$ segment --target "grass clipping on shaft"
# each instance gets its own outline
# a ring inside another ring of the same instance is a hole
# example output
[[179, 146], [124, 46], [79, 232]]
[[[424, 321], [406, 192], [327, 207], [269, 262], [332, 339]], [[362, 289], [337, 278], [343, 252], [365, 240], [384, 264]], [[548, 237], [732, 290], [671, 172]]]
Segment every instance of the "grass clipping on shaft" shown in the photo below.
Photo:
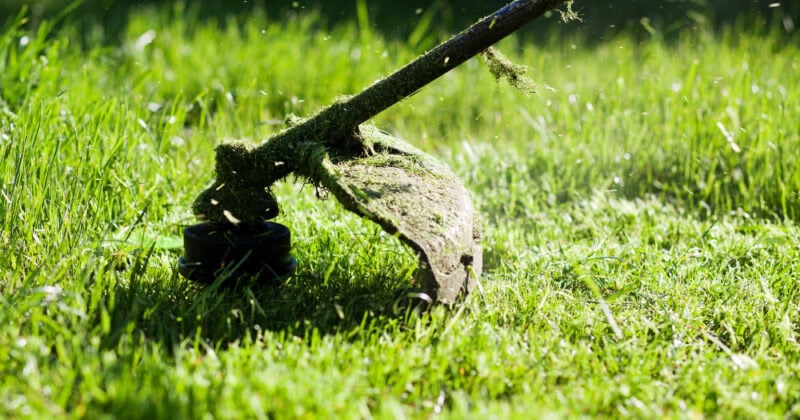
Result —
[[[491, 73], [498, 82], [504, 78], [509, 84], [527, 95], [533, 94], [537, 92], [537, 84], [526, 74], [531, 70], [527, 66], [515, 64], [499, 51], [493, 47], [489, 47], [480, 54], [487, 65]], [[572, 9], [573, 1], [567, 1], [565, 5], [567, 10], [559, 10], [562, 22], [581, 21], [580, 16]]]
[[528, 95], [536, 93], [537, 86], [534, 81], [526, 76], [530, 70], [527, 66], [516, 64], [512, 62], [504, 55], [493, 47], [489, 47], [480, 54], [487, 65], [489, 70], [497, 81], [504, 79], [512, 86]]

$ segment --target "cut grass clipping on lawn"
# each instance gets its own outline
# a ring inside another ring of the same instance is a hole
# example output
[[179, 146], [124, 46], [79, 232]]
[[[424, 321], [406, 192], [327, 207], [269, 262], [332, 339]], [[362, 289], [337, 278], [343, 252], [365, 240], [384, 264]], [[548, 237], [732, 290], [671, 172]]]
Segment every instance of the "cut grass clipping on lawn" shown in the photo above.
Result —
[[464, 179], [483, 218], [485, 267], [481, 290], [456, 306], [418, 314], [399, 303], [398, 292], [408, 284], [415, 269], [415, 255], [379, 228], [342, 210], [333, 200], [318, 200], [313, 187], [283, 182], [274, 189], [284, 213], [276, 220], [291, 227], [299, 271], [279, 287], [202, 288], [177, 276], [181, 227], [195, 222], [189, 206], [213, 175], [214, 146], [227, 139], [262, 140], [282, 128], [286, 114], [308, 115], [339, 95], [353, 93], [421, 53], [374, 33], [364, 37], [355, 24], [326, 29], [314, 14], [279, 23], [259, 14], [222, 29], [179, 8], [166, 13], [144, 8], [132, 14], [123, 44], [103, 45], [101, 31], [79, 35], [68, 20], [55, 31], [46, 23], [36, 30], [8, 20], [0, 33], [0, 396], [0, 417], [109, 414], [129, 417], [392, 416], [541, 415], [800, 417], [800, 291], [800, 168], [799, 164], [800, 54], [797, 36], [744, 26], [718, 32], [688, 31], [673, 42], [618, 37], [586, 45], [579, 38], [511, 39], [499, 45], [513, 62], [526, 65], [539, 86], [550, 86], [529, 97], [493, 80], [478, 59], [470, 61], [371, 122], [446, 162]]

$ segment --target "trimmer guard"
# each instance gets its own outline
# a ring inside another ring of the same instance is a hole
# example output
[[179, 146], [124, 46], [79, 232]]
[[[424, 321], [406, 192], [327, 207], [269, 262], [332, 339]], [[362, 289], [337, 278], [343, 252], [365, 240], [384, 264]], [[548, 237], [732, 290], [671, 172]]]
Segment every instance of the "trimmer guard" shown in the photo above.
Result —
[[371, 126], [361, 125], [360, 136], [372, 144], [374, 152], [370, 156], [338, 158], [333, 154], [322, 160], [324, 175], [317, 180], [334, 195], [345, 208], [377, 223], [387, 232], [396, 235], [420, 255], [418, 278], [421, 286], [432, 294], [431, 298], [444, 303], [454, 303], [461, 292], [469, 292], [476, 285], [482, 269], [482, 252], [480, 242], [480, 229], [470, 197], [462, 182], [446, 165], [407, 143], [382, 132]]

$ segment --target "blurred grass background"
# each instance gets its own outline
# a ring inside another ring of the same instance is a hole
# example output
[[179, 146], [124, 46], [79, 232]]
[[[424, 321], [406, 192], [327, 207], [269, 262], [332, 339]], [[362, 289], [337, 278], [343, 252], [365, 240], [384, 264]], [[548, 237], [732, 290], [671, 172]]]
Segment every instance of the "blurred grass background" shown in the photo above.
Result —
[[[554, 31], [582, 34], [588, 40], [598, 40], [621, 33], [648, 35], [653, 29], [668, 37], [676, 36], [683, 29], [700, 25], [719, 28], [743, 21], [758, 22], [759, 26], [776, 22], [788, 32], [793, 32], [800, 19], [800, 1], [744, 0], [615, 0], [600, 2], [578, 0], [574, 8], [582, 15], [591, 18], [569, 25], [559, 25], [558, 19], [550, 18], [548, 24], [537, 24], [536, 28], [526, 30], [539, 35]], [[230, 23], [232, 16], [242, 22], [256, 10], [265, 10], [271, 19], [284, 20], [309, 11], [318, 11], [323, 23], [331, 25], [359, 18], [359, 9], [364, 10], [372, 28], [385, 36], [407, 38], [422, 24], [438, 32], [455, 32], [508, 2], [508, 0], [411, 0], [400, 2], [385, 0], [301, 0], [292, 1], [240, 0], [236, 1], [196, 1], [191, 3], [193, 17], [204, 19], [216, 19], [223, 23]], [[131, 14], [149, 6], [168, 5], [170, 1], [154, 0], [120, 1], [110, 0], [86, 0], [78, 3], [75, 15], [87, 25], [101, 25], [108, 40], [119, 40]], [[2, 0], [0, 4], [0, 15], [14, 15], [24, 6], [29, 7], [33, 23], [56, 15], [76, 2], [72, 0], [47, 0], [34, 2], [19, 0]]]

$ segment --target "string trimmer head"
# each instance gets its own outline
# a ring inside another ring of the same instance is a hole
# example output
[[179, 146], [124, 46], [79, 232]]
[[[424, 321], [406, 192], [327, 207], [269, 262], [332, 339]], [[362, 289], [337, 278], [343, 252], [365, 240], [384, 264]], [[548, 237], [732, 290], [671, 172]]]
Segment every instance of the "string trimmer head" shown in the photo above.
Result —
[[222, 276], [234, 278], [257, 275], [262, 279], [281, 278], [294, 271], [295, 262], [290, 253], [290, 234], [284, 226], [266, 221], [278, 215], [277, 202], [269, 189], [275, 182], [293, 173], [327, 189], [348, 210], [377, 223], [386, 231], [397, 236], [420, 255], [419, 286], [433, 298], [449, 304], [474, 287], [482, 268], [480, 230], [470, 197], [461, 180], [444, 164], [407, 143], [364, 123], [370, 118], [411, 94], [565, 0], [516, 0], [356, 95], [339, 100], [307, 119], [289, 118], [290, 127], [255, 148], [242, 143], [221, 144], [216, 150], [216, 182], [197, 197], [193, 207], [195, 214], [205, 222], [186, 229], [184, 234], [185, 254], [180, 261], [181, 273], [192, 280], [211, 281]]

